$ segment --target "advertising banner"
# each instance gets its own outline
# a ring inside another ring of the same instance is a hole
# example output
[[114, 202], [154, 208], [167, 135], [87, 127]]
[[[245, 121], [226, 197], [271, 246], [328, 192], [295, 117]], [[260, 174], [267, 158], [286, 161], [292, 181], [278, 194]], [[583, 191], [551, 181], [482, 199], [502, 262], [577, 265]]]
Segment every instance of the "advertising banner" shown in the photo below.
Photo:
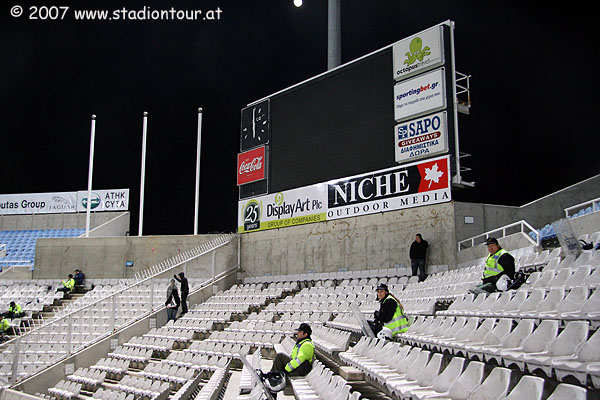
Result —
[[237, 186], [265, 179], [266, 173], [265, 175], [266, 167], [265, 146], [260, 147], [243, 153], [238, 153], [237, 172]]
[[394, 116], [396, 121], [401, 121], [444, 109], [446, 106], [444, 67], [401, 82], [394, 86]]
[[238, 203], [238, 233], [265, 230], [325, 221], [326, 216], [327, 190], [327, 184], [319, 184], [253, 198]]
[[451, 201], [449, 157], [445, 156], [438, 158], [419, 162], [334, 181], [328, 182], [327, 220], [331, 220], [428, 205]]
[[0, 215], [29, 214], [62, 213], [71, 213], [76, 212], [77, 196], [76, 192], [60, 192], [56, 193], [44, 193], [22, 194], [12, 194], [0, 195]]
[[423, 32], [395, 43], [392, 48], [393, 54], [393, 68], [395, 80], [401, 80], [417, 74], [427, 69], [431, 69], [444, 63], [444, 57], [442, 33], [442, 26], [437, 26]]
[[446, 112], [441, 112], [412, 120], [396, 125], [394, 129], [395, 151], [395, 158], [396, 162], [401, 163], [434, 156], [448, 152], [448, 140]]
[[[129, 193], [129, 189], [117, 189], [113, 190], [92, 190], [91, 211], [124, 211], [128, 210]], [[88, 191], [77, 191], [77, 212], [87, 212], [87, 201]]]

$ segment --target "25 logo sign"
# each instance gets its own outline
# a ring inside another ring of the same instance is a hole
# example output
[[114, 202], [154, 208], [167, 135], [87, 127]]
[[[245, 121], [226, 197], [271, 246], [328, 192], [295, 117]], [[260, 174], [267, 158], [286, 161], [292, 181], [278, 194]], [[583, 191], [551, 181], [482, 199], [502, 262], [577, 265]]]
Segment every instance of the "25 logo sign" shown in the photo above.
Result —
[[243, 212], [244, 231], [249, 231], [256, 230], [260, 228], [261, 209], [261, 204], [256, 200], [250, 200], [246, 205]]

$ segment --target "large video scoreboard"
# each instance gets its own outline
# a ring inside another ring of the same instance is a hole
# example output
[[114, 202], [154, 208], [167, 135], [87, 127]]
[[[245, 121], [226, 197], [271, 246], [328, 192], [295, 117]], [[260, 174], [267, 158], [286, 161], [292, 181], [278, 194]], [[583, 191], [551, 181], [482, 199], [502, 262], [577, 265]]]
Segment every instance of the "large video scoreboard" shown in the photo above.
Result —
[[451, 174], [455, 169], [456, 142], [455, 131], [455, 90], [452, 34], [453, 24], [449, 21], [401, 40], [391, 45], [250, 104], [241, 111], [240, 152], [238, 159], [238, 183], [240, 200], [308, 186], [449, 154]]

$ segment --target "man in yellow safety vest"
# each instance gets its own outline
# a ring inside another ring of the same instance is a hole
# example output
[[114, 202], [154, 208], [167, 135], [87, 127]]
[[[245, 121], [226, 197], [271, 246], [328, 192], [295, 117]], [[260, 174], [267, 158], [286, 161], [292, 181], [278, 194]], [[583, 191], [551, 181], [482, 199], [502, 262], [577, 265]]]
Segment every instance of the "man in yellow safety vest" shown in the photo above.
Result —
[[397, 335], [407, 331], [409, 324], [408, 320], [405, 315], [403, 307], [399, 300], [389, 292], [387, 284], [380, 283], [376, 289], [378, 299], [380, 303], [380, 309], [374, 312], [375, 319], [375, 323], [370, 325], [377, 337], [391, 339]]
[[515, 268], [514, 258], [509, 252], [502, 248], [496, 238], [490, 237], [485, 242], [489, 253], [485, 262], [485, 266], [482, 278], [482, 283], [471, 289], [469, 291], [474, 294], [485, 293], [492, 293], [498, 290], [496, 285], [501, 277], [505, 275], [509, 280], [514, 280]]
[[277, 354], [273, 362], [271, 372], [280, 371], [284, 371], [291, 376], [303, 376], [307, 374], [311, 371], [313, 362], [315, 358], [315, 346], [310, 336], [312, 332], [311, 327], [306, 323], [301, 323], [296, 333], [296, 343], [289, 357], [285, 354], [281, 353]]

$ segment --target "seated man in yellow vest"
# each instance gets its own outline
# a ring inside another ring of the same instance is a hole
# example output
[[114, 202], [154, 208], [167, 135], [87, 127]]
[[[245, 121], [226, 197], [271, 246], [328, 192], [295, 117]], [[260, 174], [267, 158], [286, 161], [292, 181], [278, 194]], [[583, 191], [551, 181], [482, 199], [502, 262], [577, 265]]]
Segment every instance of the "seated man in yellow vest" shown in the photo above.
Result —
[[296, 343], [292, 351], [290, 357], [282, 353], [278, 353], [275, 358], [270, 372], [283, 371], [291, 376], [304, 376], [310, 372], [312, 368], [312, 364], [315, 358], [315, 347], [310, 336], [312, 332], [311, 327], [306, 323], [301, 323], [296, 333]]
[[63, 285], [56, 290], [58, 291], [69, 292], [73, 290], [75, 286], [75, 281], [72, 274], [68, 274], [68, 279], [65, 283], [64, 279], [61, 283]]
[[0, 314], [0, 336], [7, 335], [9, 334], [12, 329], [8, 320], [9, 319], [4, 318], [4, 314]]
[[380, 303], [380, 309], [374, 312], [375, 320], [369, 322], [374, 334], [381, 338], [392, 339], [397, 335], [407, 331], [409, 324], [408, 320], [405, 316], [403, 306], [395, 296], [390, 293], [386, 284], [380, 283], [376, 289], [378, 299]]
[[6, 317], [11, 319], [16, 318], [20, 318], [25, 315], [24, 314], [20, 305], [15, 303], [16, 302], [12, 301], [9, 304], [8, 310], [5, 314]]
[[484, 272], [482, 278], [482, 283], [469, 290], [469, 292], [476, 294], [483, 293], [492, 293], [498, 290], [496, 285], [501, 277], [505, 275], [509, 280], [514, 280], [515, 268], [515, 262], [513, 256], [503, 249], [496, 238], [490, 237], [485, 242], [489, 253], [486, 259]]

